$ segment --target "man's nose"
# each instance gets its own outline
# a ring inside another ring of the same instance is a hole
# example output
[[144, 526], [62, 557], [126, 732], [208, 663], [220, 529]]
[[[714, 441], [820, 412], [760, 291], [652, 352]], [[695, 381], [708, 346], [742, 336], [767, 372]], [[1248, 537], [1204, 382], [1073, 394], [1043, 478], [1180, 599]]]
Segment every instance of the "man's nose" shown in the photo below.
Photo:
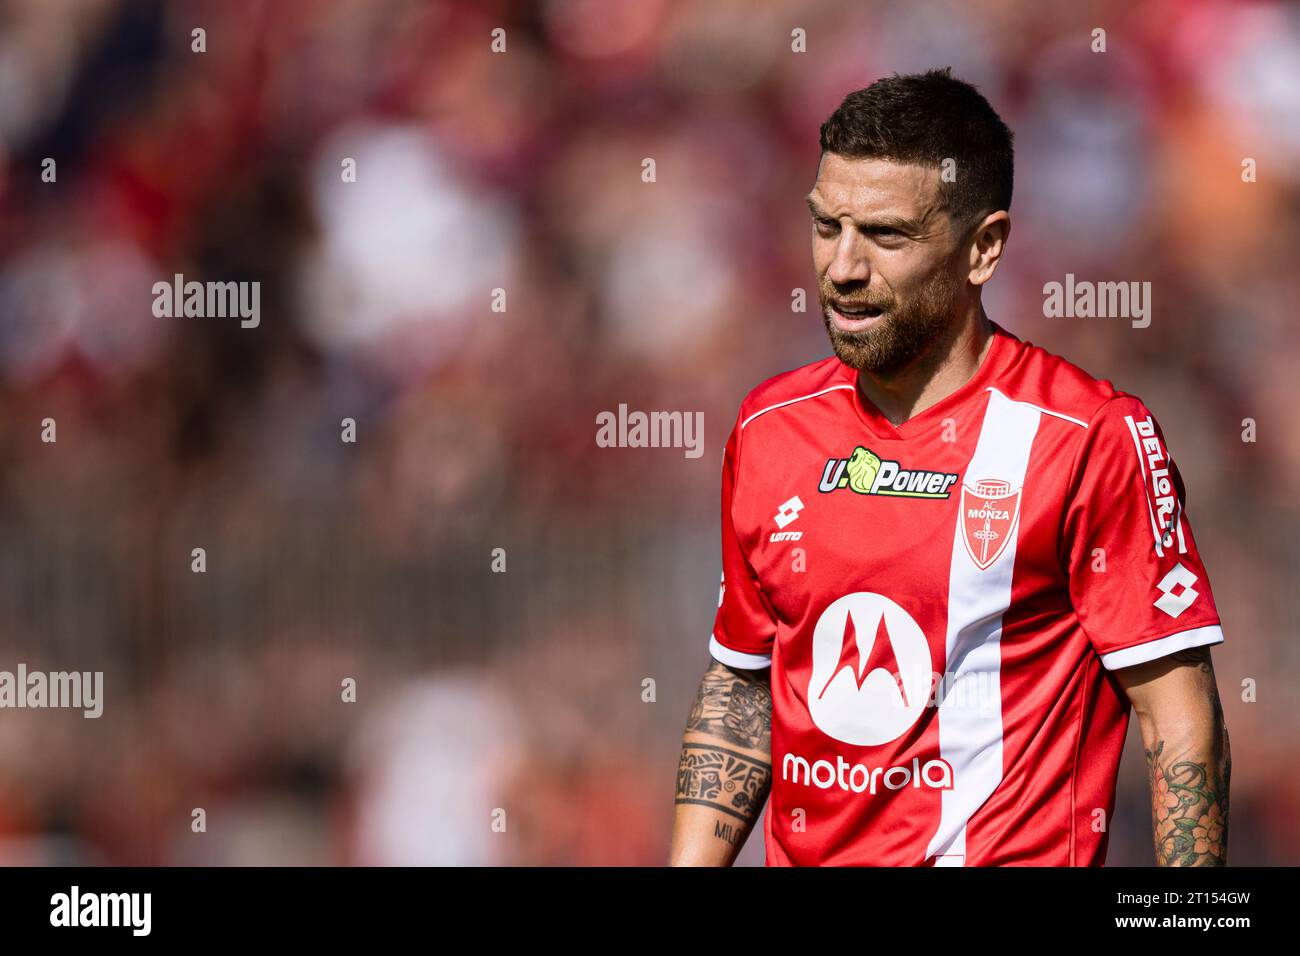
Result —
[[869, 261], [863, 251], [861, 238], [852, 230], [847, 230], [841, 234], [833, 259], [827, 273], [829, 279], [837, 285], [847, 285], [857, 283], [867, 284], [872, 276]]

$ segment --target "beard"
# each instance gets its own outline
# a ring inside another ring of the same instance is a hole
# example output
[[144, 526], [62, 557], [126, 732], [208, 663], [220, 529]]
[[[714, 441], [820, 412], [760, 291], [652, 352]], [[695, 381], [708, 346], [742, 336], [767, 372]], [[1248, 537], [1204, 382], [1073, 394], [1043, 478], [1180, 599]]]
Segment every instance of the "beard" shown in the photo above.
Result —
[[945, 272], [940, 272], [924, 285], [917, 296], [900, 304], [895, 296], [883, 302], [868, 298], [864, 304], [880, 308], [883, 314], [872, 328], [857, 332], [845, 332], [835, 325], [829, 313], [833, 290], [824, 278], [819, 287], [822, 315], [835, 354], [845, 364], [855, 369], [889, 377], [907, 367], [934, 344], [956, 315], [961, 284]]

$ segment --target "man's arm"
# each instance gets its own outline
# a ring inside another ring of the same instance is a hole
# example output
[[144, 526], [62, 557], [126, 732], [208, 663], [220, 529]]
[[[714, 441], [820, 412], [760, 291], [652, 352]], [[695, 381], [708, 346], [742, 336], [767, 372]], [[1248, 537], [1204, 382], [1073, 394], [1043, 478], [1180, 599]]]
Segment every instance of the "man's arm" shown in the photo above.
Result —
[[1227, 859], [1229, 792], [1231, 765], [1229, 741], [1208, 647], [1196, 647], [1115, 672], [1131, 700], [1140, 723], [1151, 786], [1155, 851], [1158, 866], [1223, 866]]
[[673, 866], [731, 866], [758, 818], [769, 791], [771, 780], [770, 734], [771, 709], [770, 670], [736, 670], [715, 660], [704, 674], [686, 726], [678, 769], [675, 816], [669, 862]]

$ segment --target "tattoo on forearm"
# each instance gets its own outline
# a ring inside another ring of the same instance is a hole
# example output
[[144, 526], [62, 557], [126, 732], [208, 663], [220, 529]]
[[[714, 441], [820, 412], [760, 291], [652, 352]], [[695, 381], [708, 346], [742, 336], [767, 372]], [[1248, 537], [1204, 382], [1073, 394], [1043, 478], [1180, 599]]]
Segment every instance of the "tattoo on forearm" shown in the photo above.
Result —
[[719, 746], [688, 742], [683, 745], [678, 773], [676, 804], [690, 803], [705, 805], [729, 814], [749, 824], [760, 811], [771, 781], [771, 764]]
[[772, 704], [770, 689], [766, 682], [746, 679], [721, 665], [710, 666], [702, 680], [697, 697], [687, 722], [687, 730], [714, 736], [743, 747], [766, 751], [770, 749], [770, 727]]
[[741, 846], [743, 841], [745, 830], [729, 823], [724, 823], [720, 821], [715, 821], [714, 830], [714, 836], [734, 846]]
[[1230, 770], [1231, 766], [1226, 727], [1221, 738], [1222, 757], [1216, 760], [1175, 759], [1164, 754], [1165, 740], [1159, 740], [1145, 752], [1151, 781], [1153, 826], [1157, 866], [1225, 866], [1227, 848]]

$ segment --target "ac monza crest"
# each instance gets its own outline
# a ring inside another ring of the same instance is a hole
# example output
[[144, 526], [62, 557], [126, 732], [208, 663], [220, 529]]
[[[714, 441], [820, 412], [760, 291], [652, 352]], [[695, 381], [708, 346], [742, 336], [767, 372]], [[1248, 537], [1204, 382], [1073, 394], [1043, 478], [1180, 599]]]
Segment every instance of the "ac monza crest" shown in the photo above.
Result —
[[961, 514], [963, 537], [970, 557], [981, 570], [987, 569], [1004, 551], [1016, 527], [1021, 497], [1021, 489], [1012, 490], [1009, 482], [998, 479], [985, 479], [977, 482], [974, 489], [963, 483], [961, 498]]

